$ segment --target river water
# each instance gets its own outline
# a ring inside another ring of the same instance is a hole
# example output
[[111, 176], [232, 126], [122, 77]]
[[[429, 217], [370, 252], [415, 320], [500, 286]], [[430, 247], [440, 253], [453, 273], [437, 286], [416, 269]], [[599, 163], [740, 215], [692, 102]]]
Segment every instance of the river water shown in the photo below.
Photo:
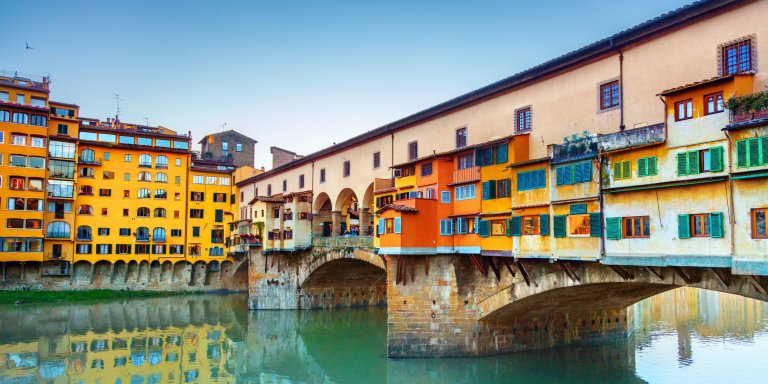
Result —
[[386, 359], [384, 355], [386, 339], [386, 314], [384, 309], [349, 309], [322, 311], [246, 311], [246, 295], [192, 296], [79, 304], [0, 306], [0, 383], [237, 383], [634, 383], [768, 383], [768, 303], [704, 290], [680, 288], [635, 304], [635, 334], [628, 339], [596, 345], [564, 348], [473, 359]]

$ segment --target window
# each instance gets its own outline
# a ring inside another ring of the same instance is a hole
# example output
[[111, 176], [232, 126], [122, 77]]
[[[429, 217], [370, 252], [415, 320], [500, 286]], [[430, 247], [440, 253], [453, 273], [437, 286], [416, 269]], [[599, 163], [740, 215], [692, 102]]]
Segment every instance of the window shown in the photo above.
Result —
[[182, 231], [179, 229], [172, 229], [171, 232], [171, 237], [181, 237], [182, 235]]
[[190, 218], [203, 218], [204, 211], [201, 209], [190, 209]]
[[128, 163], [132, 162], [131, 161], [131, 154], [126, 154], [124, 157], [124, 161]]
[[81, 195], [88, 196], [92, 196], [93, 194], [93, 190], [92, 186], [84, 185], [79, 187], [79, 194]]
[[638, 172], [638, 177], [643, 177], [656, 175], [658, 171], [657, 168], [657, 160], [656, 156], [641, 158], [637, 160]]
[[98, 228], [98, 235], [101, 236], [109, 236], [110, 232], [110, 228]]
[[742, 41], [722, 47], [722, 75], [728, 75], [752, 70], [751, 40], [747, 39]]
[[230, 179], [227, 177], [220, 177], [219, 180], [219, 185], [226, 186], [230, 185]]
[[282, 183], [282, 190], [283, 192], [287, 192], [287, 180], [283, 180]]
[[579, 183], [588, 182], [592, 180], [592, 166], [591, 162], [585, 162], [581, 163], [563, 166], [556, 168], [556, 186], [567, 185], [571, 185]]
[[209, 185], [216, 185], [217, 177], [213, 176], [206, 176], [206, 184]]
[[80, 241], [91, 241], [92, 239], [92, 231], [91, 227], [87, 226], [80, 226], [77, 228], [77, 232], [76, 239]]
[[[718, 172], [724, 170], [723, 159], [723, 147], [712, 147], [714, 148], [685, 152], [681, 152], [677, 154], [677, 168], [679, 176], [694, 175], [706, 172]], [[738, 151], [739, 143], [737, 142], [737, 153]], [[737, 154], [737, 167], [738, 165], [738, 153]]]
[[29, 157], [29, 168], [42, 169], [46, 168], [45, 167], [45, 160], [44, 158], [34, 157]]
[[586, 214], [582, 214], [578, 215], [571, 215], [567, 216], [568, 232], [568, 236], [573, 237], [585, 237], [590, 236], [590, 215]]
[[736, 149], [736, 164], [738, 168], [753, 167], [768, 164], [768, 136], [766, 136], [740, 140], [736, 141], [735, 147]]
[[626, 217], [622, 218], [622, 233], [624, 238], [646, 238], [650, 237], [650, 220], [648, 216], [643, 216], [641, 217]]
[[110, 161], [111, 157], [110, 152], [103, 152], [103, 160], [108, 161]]
[[541, 225], [541, 216], [537, 215], [533, 215], [531, 216], [523, 216], [521, 222], [522, 220], [522, 227], [521, 231], [522, 235], [539, 235], [541, 232], [540, 223]]
[[129, 209], [123, 209], [123, 213], [122, 216], [124, 217], [128, 217], [129, 215]]
[[20, 94], [16, 94], [16, 103], [19, 104], [25, 104], [25, 96], [26, 95], [18, 93]]
[[137, 210], [137, 217], [150, 217], [150, 209], [146, 207], [139, 207]]
[[166, 230], [163, 228], [153, 228], [152, 240], [156, 242], [164, 242], [166, 239]]
[[167, 199], [167, 191], [163, 189], [157, 189], [156, 191], [155, 189], [154, 198], [157, 199]]
[[496, 181], [496, 197], [499, 198], [510, 197], [511, 193], [511, 184], [510, 179], [502, 179]]
[[152, 181], [152, 177], [151, 173], [144, 171], [138, 173], [138, 177], [137, 180], [141, 182], [150, 182]]
[[32, 136], [30, 138], [30, 146], [32, 147], [41, 148], [45, 148], [45, 138]]
[[408, 159], [409, 161], [416, 160], [418, 157], [418, 144], [417, 140], [412, 142], [408, 143], [407, 147], [408, 155]]
[[319, 174], [320, 183], [325, 183], [326, 179], [326, 170], [323, 168], [324, 169], [320, 169]]
[[471, 234], [475, 233], [476, 218], [456, 218], [454, 226], [454, 233], [459, 234]]
[[429, 164], [425, 164], [421, 165], [421, 176], [428, 176], [432, 174], [432, 163], [427, 163]]
[[710, 233], [710, 227], [711, 223], [709, 214], [695, 214], [690, 216], [691, 236], [696, 237], [709, 237]]
[[522, 133], [531, 131], [532, 128], [531, 123], [531, 107], [525, 107], [515, 111], [515, 119], [516, 117], [515, 127], [516, 133]]
[[466, 154], [460, 155], [458, 158], [457, 169], [463, 169], [470, 168], [474, 166], [474, 157], [472, 153], [468, 153]]
[[195, 175], [194, 177], [193, 175], [193, 184], [204, 184], [204, 180], [205, 180], [204, 176], [199, 175]]
[[627, 179], [632, 178], [631, 164], [631, 160], [625, 160], [623, 161], [617, 161], [613, 163], [613, 174], [614, 180]]
[[32, 114], [31, 117], [30, 121], [30, 125], [39, 126], [47, 126], [47, 119], [45, 116]]
[[374, 152], [373, 155], [373, 168], [376, 169], [380, 168], [380, 152]]
[[77, 214], [80, 215], [92, 215], [93, 213], [93, 207], [89, 205], [80, 205], [79, 207], [78, 205]]
[[155, 158], [155, 168], [168, 168], [168, 159], [165, 155], [160, 155]]
[[141, 154], [139, 157], [139, 167], [151, 167], [152, 161], [151, 156], [147, 154]]
[[107, 189], [101, 188], [103, 189], [99, 189], [99, 196], [103, 197], [107, 197], [111, 196], [111, 189]]
[[122, 236], [130, 236], [130, 228], [120, 228], [119, 231], [119, 235]]
[[76, 247], [76, 251], [75, 249], [76, 254], [91, 254], [93, 245], [91, 244], [77, 244]]
[[675, 103], [675, 115], [676, 121], [679, 121], [693, 118], [692, 107], [692, 99], [681, 101]]
[[441, 191], [441, 199], [440, 197], [441, 203], [450, 203], [451, 199], [451, 192], [449, 191]]
[[723, 112], [724, 110], [723, 95], [722, 91], [717, 93], [704, 96], [705, 115], [708, 115]]
[[131, 245], [129, 244], [116, 244], [116, 254], [130, 254], [131, 252]]
[[455, 200], [457, 201], [474, 199], [476, 196], [476, 184], [468, 184], [470, 185], [459, 186], [455, 188]]
[[20, 146], [26, 146], [27, 140], [27, 136], [25, 135], [15, 134], [11, 134], [11, 142], [9, 142], [13, 145]]
[[615, 80], [605, 84], [600, 85], [600, 109], [605, 110], [610, 109], [614, 107], [619, 106], [620, 102], [619, 93], [620, 95], [619, 81]]
[[137, 144], [143, 146], [152, 146], [152, 139], [150, 138], [138, 137], [137, 140]]
[[167, 173], [159, 172], [155, 175], [155, 182], [166, 183], [167, 183], [168, 179]]
[[18, 113], [14, 112], [12, 116], [13, 116], [13, 120], [12, 118], [13, 123], [24, 124], [29, 124], [29, 115], [25, 113]]
[[196, 192], [192, 191], [194, 192], [190, 192], [190, 200], [193, 201], [200, 202], [204, 201], [204, 192]]
[[110, 244], [97, 244], [96, 247], [96, 254], [111, 254], [112, 245]]
[[507, 231], [506, 220], [492, 220], [490, 223], [491, 232], [491, 236], [506, 236]]
[[70, 227], [68, 223], [59, 221], [55, 221], [48, 224], [47, 228], [47, 232], [46, 236], [49, 238], [70, 238]]
[[113, 180], [114, 178], [114, 172], [110, 171], [103, 171], [103, 179], [106, 180]]
[[149, 228], [145, 227], [138, 227], [136, 231], [136, 235], [135, 240], [138, 241], [149, 241]]
[[10, 120], [10, 114], [8, 111], [4, 111], [0, 110], [0, 121], [3, 122], [9, 122]]
[[68, 133], [68, 128], [67, 124], [58, 124], [57, 129], [57, 134], [62, 135], [67, 135]]
[[222, 152], [226, 153], [227, 151], [228, 153], [229, 144], [228, 142], [222, 142]]
[[137, 194], [137, 198], [142, 199], [148, 199], [151, 197], [151, 193], [149, 189], [147, 188], [142, 188], [138, 190]]
[[101, 214], [103, 216], [107, 216], [108, 214], [108, 208], [104, 207], [103, 209], [102, 207]]
[[272, 195], [272, 191], [271, 184], [268, 184], [267, 187], [267, 196], [271, 196]]
[[305, 185], [305, 179], [303, 174], [302, 173], [299, 177], [298, 183], [299, 185], [299, 189], [303, 189]]
[[177, 166], [181, 166], [181, 160], [180, 158], [176, 158], [175, 161], [175, 165]]
[[517, 191], [525, 191], [534, 189], [545, 188], [546, 186], [546, 169], [538, 169], [529, 171], [521, 172], [517, 174]]
[[200, 227], [194, 226], [196, 227], [192, 227], [192, 236], [195, 237], [199, 237], [200, 235]]
[[343, 177], [347, 177], [350, 175], [351, 171], [351, 164], [349, 160], [347, 160], [343, 162]]
[[15, 167], [26, 167], [27, 165], [27, 159], [25, 156], [15, 155], [10, 155], [9, 158], [9, 165]]
[[467, 129], [468, 128], [464, 127], [456, 130], [455, 135], [455, 142], [456, 148], [462, 148], [466, 146], [467, 146]]
[[170, 245], [169, 249], [169, 253], [172, 254], [183, 254], [183, 245]]
[[763, 239], [768, 238], [768, 233], [766, 227], [766, 216], [768, 213], [768, 208], [757, 208], [752, 210], [751, 214], [752, 218], [752, 238], [759, 238]]

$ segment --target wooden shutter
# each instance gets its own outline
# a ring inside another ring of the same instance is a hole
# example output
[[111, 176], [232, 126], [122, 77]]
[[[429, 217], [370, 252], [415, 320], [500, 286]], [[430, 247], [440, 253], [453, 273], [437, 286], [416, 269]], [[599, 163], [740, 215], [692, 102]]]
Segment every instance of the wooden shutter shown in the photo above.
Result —
[[647, 173], [649, 176], [654, 175], [656, 175], [658, 171], [657, 168], [657, 160], [656, 156], [653, 156], [648, 158], [647, 169]]
[[489, 200], [490, 198], [490, 182], [488, 181], [482, 183], [482, 200]]
[[510, 197], [511, 195], [511, 180], [508, 178], [507, 177], [505, 187], [506, 197]]
[[740, 140], [736, 142], [737, 168], [743, 168], [748, 166], [747, 157], [747, 140]]
[[760, 141], [758, 138], [748, 139], [748, 167], [752, 167], [760, 165]]
[[489, 189], [489, 199], [495, 199], [497, 196], [497, 191], [496, 180], [490, 180], [488, 181]]
[[715, 238], [724, 238], [723, 217], [723, 212], [710, 213], [710, 237]]
[[401, 219], [400, 217], [396, 217], [395, 219], [394, 217], [394, 233], [399, 234], [401, 233]]
[[615, 180], [623, 178], [622, 177], [622, 169], [621, 162], [616, 161], [618, 162], [613, 163], [613, 176]]
[[475, 149], [475, 166], [481, 166], [482, 164], [482, 151], [479, 149]]
[[643, 177], [648, 176], [647, 168], [647, 164], [648, 158], [641, 158], [637, 160], [638, 172], [638, 177]]
[[540, 227], [539, 225], [540, 231], [540, 235], [543, 236], [548, 236], [549, 234], [549, 215], [547, 214], [541, 214], [540, 217]]
[[566, 237], [566, 215], [555, 215], [553, 218], [553, 232], [555, 238], [562, 238]]
[[687, 239], [691, 237], [690, 232], [690, 220], [688, 214], [678, 214], [678, 239]]
[[723, 147], [720, 146], [716, 147], [710, 148], [710, 164], [709, 164], [711, 172], [718, 172], [723, 170]]
[[581, 164], [581, 165], [583, 169], [582, 170], [583, 180], [580, 182], [588, 182], [592, 180], [592, 162], [586, 162]]
[[546, 170], [540, 170], [536, 172], [537, 178], [537, 188], [542, 188], [546, 187]]
[[216, 210], [215, 211], [215, 222], [222, 222], [223, 220], [223, 210], [219, 209], [218, 209]]
[[[475, 217], [474, 220], [474, 233], [479, 233], [479, 217]], [[467, 228], [467, 233], [468, 231], [468, 227]], [[469, 220], [468, 218], [467, 220]], [[467, 225], [468, 226], [468, 222]]]
[[700, 173], [699, 154], [699, 150], [695, 151], [691, 151], [687, 153], [687, 161], [688, 169], [687, 174], [692, 175]]
[[385, 226], [385, 219], [379, 219], [378, 224], [378, 231], [377, 231], [379, 235], [384, 234]]
[[522, 232], [522, 216], [513, 216], [511, 219], [511, 236], [521, 236]]
[[505, 221], [505, 236], [511, 236], [512, 225], [511, 224], [511, 220], [510, 218], [506, 218]]
[[621, 217], [610, 217], [606, 219], [606, 238], [610, 240], [620, 240], [622, 237], [622, 232]]
[[570, 214], [586, 214], [587, 212], [587, 205], [585, 204], [573, 204], [569, 206], [570, 210]]
[[602, 233], [602, 218], [600, 212], [593, 212], [589, 214], [590, 232], [590, 237], [600, 237]]
[[497, 148], [496, 159], [496, 164], [506, 163], [508, 160], [508, 144], [506, 143], [502, 143], [504, 144], [500, 144]]
[[682, 152], [677, 154], [677, 170], [678, 176], [684, 176], [688, 174], [687, 158], [687, 154], [686, 152]]
[[763, 136], [765, 137], [760, 138], [760, 140], [762, 151], [761, 149], [762, 160], [761, 164], [765, 165], [768, 164], [768, 136]]
[[631, 161], [623, 161], [622, 164], [622, 178], [631, 178]]
[[490, 227], [489, 221], [485, 220], [479, 220], [479, 225], [477, 229], [480, 236], [481, 237], [488, 237], [489, 235], [489, 225]]
[[556, 185], [564, 185], [564, 175], [565, 167], [560, 167], [556, 168]]

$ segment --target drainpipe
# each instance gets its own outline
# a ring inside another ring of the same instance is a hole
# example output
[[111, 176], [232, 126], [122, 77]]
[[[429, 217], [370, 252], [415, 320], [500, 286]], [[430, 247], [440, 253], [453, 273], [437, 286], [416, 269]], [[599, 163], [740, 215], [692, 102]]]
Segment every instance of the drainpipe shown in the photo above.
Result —
[[624, 116], [624, 109], [623, 86], [623, 52], [614, 45], [613, 37], [609, 39], [610, 47], [614, 49], [619, 55], [619, 95], [620, 105], [619, 103], [620, 111], [620, 131], [625, 131]]
[[[732, 156], [729, 155], [730, 151], [724, 151], [724, 153], [728, 153], [728, 168], [727, 189], [729, 194], [728, 201], [728, 205], [730, 220], [730, 231], [731, 237], [730, 241], [731, 251], [731, 256], [734, 257], [735, 255], [735, 238], [734, 234], [735, 222], [734, 210], [733, 185], [732, 180], [730, 176], [732, 173]], [[732, 138], [726, 129], [724, 130], [727, 140], [728, 149], [732, 148]]]
[[[604, 160], [603, 153], [598, 149], [597, 167], [598, 181], [598, 185], [599, 207], [601, 215], [601, 224], [605, 222], [604, 203], [603, 183], [602, 168], [603, 170], [602, 164]], [[604, 258], [606, 253], [605, 248], [606, 240], [605, 229], [601, 230], [600, 241], [600, 259]], [[600, 227], [602, 227], [606, 224], [604, 224]], [[599, 141], [599, 135], [598, 138]]]

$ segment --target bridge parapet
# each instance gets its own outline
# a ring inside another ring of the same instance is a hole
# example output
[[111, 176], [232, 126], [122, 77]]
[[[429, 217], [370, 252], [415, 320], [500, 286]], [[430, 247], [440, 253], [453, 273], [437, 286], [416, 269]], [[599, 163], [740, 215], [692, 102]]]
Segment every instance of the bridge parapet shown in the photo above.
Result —
[[356, 249], [373, 250], [373, 236], [336, 236], [334, 237], [313, 237], [312, 244], [314, 248], [321, 248], [328, 251], [338, 249]]

